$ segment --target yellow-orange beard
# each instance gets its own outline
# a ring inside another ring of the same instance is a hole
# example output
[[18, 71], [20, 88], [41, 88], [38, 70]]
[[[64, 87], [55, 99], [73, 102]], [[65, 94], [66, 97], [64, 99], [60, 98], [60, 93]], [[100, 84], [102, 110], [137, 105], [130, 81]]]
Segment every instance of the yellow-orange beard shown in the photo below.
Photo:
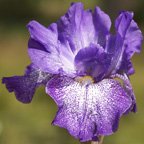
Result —
[[76, 77], [75, 80], [80, 83], [83, 84], [90, 84], [94, 83], [94, 79], [90, 76], [84, 76], [82, 77]]

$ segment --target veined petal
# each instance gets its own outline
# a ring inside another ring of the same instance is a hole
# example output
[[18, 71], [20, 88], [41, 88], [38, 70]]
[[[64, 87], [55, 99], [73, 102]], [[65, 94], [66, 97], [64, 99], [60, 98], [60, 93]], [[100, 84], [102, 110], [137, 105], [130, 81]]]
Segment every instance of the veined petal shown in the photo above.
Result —
[[61, 43], [58, 39], [56, 27], [56, 24], [54, 24], [50, 25], [48, 29], [37, 22], [33, 21], [29, 23], [28, 27], [31, 34], [31, 37], [28, 44], [28, 49], [29, 55], [31, 59], [32, 63], [33, 63], [39, 68], [43, 71], [47, 73], [55, 74], [59, 74], [61, 70], [64, 76], [66, 74], [69, 76], [73, 76], [75, 72], [74, 63], [74, 57], [73, 53], [72, 53], [69, 45], [67, 42], [63, 43]]
[[123, 57], [120, 69], [125, 70], [126, 73], [129, 74], [129, 75], [134, 73], [134, 69], [130, 60], [132, 56], [133, 56], [135, 52], [138, 53], [140, 53], [141, 49], [141, 45], [142, 45], [143, 38], [142, 34], [135, 21], [133, 20], [132, 20], [125, 36], [124, 44], [123, 45], [123, 49], [125, 49], [123, 56]]
[[81, 83], [77, 82], [70, 78], [66, 77], [53, 77], [48, 83], [46, 87], [46, 91], [54, 100], [57, 104], [59, 108], [59, 109], [55, 118], [53, 122], [53, 124], [67, 129], [71, 135], [83, 142], [88, 141], [93, 139], [91, 138], [101, 135], [109, 135], [116, 131], [118, 127], [118, 123], [121, 116], [130, 108], [132, 104], [132, 100], [131, 99], [123, 88], [120, 84], [120, 83], [115, 80], [109, 79], [105, 79], [97, 83], [89, 85], [82, 85]]
[[97, 43], [103, 46], [104, 46], [105, 42], [105, 38], [109, 31], [111, 23], [109, 18], [108, 15], [107, 15], [97, 7], [95, 10], [94, 14], [93, 15], [91, 10], [84, 10], [83, 8], [83, 4], [79, 2], [80, 3], [76, 3], [72, 4], [67, 13], [62, 17], [58, 23], [58, 30], [61, 38], [68, 40], [72, 49], [72, 51], [76, 54], [79, 49], [87, 47], [92, 43], [97, 44]]
[[135, 95], [133, 91], [133, 89], [131, 85], [130, 81], [127, 75], [127, 74], [124, 73], [123, 75], [117, 74], [113, 75], [113, 78], [118, 78], [123, 81], [123, 86], [125, 90], [131, 98], [132, 100], [132, 104], [130, 108], [127, 112], [128, 114], [130, 111], [134, 112], [138, 111], [137, 110], [136, 100]]
[[89, 46], [89, 45], [94, 39], [95, 32], [93, 22], [92, 15], [91, 11], [87, 10], [88, 11], [84, 11], [83, 6], [83, 4], [79, 2], [80, 3], [73, 3], [66, 14], [63, 16], [61, 18], [58, 22], [58, 26], [59, 34], [60, 34], [62, 38], [63, 36], [65, 40], [68, 40], [71, 46], [72, 50], [74, 53], [78, 51], [78, 50], [87, 46]]
[[101, 45], [103, 47], [105, 47], [106, 41], [106, 37], [109, 33], [111, 26], [111, 21], [108, 15], [102, 11], [99, 7], [96, 7], [94, 13], [93, 17], [94, 21], [96, 35], [97, 39], [97, 43]]
[[46, 72], [50, 73], [55, 74], [59, 73], [59, 68], [60, 70], [62, 63], [61, 65], [60, 59], [58, 55], [59, 55], [57, 49], [58, 46], [57, 41], [57, 33], [56, 33], [51, 29], [53, 28], [48, 29], [37, 22], [35, 21], [31, 21], [27, 26], [30, 32], [31, 37], [30, 38], [28, 45], [29, 50], [28, 48], [29, 55], [31, 59], [32, 63], [33, 63], [39, 68], [45, 72]]
[[[110, 71], [113, 74], [117, 72], [123, 72], [129, 74], [127, 75], [135, 73], [134, 72], [134, 68], [133, 70], [132, 64], [130, 60], [133, 55], [135, 52], [139, 53], [141, 49], [141, 46], [143, 38], [142, 34], [137, 25], [134, 21], [133, 18], [133, 13], [129, 12], [122, 12], [116, 20], [115, 25], [117, 32], [116, 37], [115, 35], [115, 40], [112, 45], [109, 45], [108, 51], [109, 53], [109, 50], [113, 49], [113, 55], [114, 55], [112, 59], [113, 59], [111, 64]], [[115, 47], [116, 48], [111, 48], [111, 47]]]
[[17, 99], [18, 100], [24, 103], [30, 103], [32, 99], [36, 89], [39, 85], [44, 84], [44, 86], [51, 77], [51, 75], [49, 74], [47, 74], [43, 72], [38, 69], [35, 69], [30, 66], [29, 66], [26, 71], [26, 74], [23, 76], [4, 77], [2, 80], [2, 83], [5, 84], [9, 92], [14, 92]]
[[46, 51], [51, 53], [54, 52], [52, 53], [57, 53], [57, 47], [58, 43], [57, 38], [58, 40], [57, 36], [58, 38], [57, 30], [57, 26], [56, 24], [52, 24], [49, 29], [45, 27], [36, 21], [32, 20], [34, 21], [29, 22], [28, 26], [27, 24], [28, 31], [29, 29], [31, 39], [33, 39], [43, 45]]
[[53, 74], [58, 74], [60, 69], [62, 68], [62, 64], [58, 56], [59, 55], [55, 55], [41, 50], [33, 48], [34, 47], [30, 48], [29, 46], [28, 52], [30, 56], [31, 60], [31, 62], [35, 64], [35, 65], [41, 69], [42, 69], [42, 71]]

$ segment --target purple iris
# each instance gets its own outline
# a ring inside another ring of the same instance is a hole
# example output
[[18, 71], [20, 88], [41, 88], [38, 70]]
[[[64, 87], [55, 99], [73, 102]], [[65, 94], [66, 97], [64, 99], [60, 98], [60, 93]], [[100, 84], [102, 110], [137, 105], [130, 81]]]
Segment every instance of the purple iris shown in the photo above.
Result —
[[[135, 98], [128, 76], [135, 73], [130, 60], [135, 52], [139, 53], [141, 49], [142, 39], [143, 39], [142, 34], [137, 25], [133, 19], [133, 13], [126, 11], [121, 12], [115, 22], [115, 27], [116, 31], [115, 34], [110, 34], [111, 22], [109, 16], [102, 11], [99, 7], [96, 7], [93, 14], [91, 10], [83, 10], [83, 3], [73, 3], [66, 14], [60, 18], [57, 23], [53, 23], [47, 28], [35, 21], [31, 21], [27, 26], [30, 33], [30, 38], [28, 44], [28, 52], [31, 59], [31, 63], [27, 69], [24, 76], [16, 76], [7, 78], [3, 78], [3, 82], [6, 86], [9, 92], [15, 92], [16, 98], [23, 103], [30, 103], [37, 87], [43, 84], [46, 90], [46, 93], [52, 97], [58, 106], [58, 111], [54, 120], [53, 119], [53, 124], [67, 129], [71, 135], [83, 142], [97, 139], [97, 137], [111, 134], [117, 130], [120, 117], [124, 114], [128, 113], [131, 111], [136, 112], [136, 103]], [[119, 82], [121, 79], [123, 83]]]

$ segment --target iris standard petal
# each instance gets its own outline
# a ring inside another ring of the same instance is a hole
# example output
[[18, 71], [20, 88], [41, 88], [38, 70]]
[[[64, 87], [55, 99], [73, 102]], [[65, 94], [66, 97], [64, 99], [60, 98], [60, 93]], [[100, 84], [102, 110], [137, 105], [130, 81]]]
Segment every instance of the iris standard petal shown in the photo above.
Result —
[[110, 73], [115, 74], [113, 73], [119, 72], [123, 72], [129, 74], [127, 75], [135, 73], [134, 72], [134, 68], [133, 70], [132, 64], [130, 60], [134, 53], [137, 52], [139, 53], [141, 49], [142, 40], [143, 40], [142, 34], [137, 25], [134, 21], [133, 18], [133, 13], [129, 12], [122, 12], [116, 20], [115, 25], [117, 33], [116, 32], [115, 41], [112, 45], [109, 45], [108, 52], [111, 51], [112, 48], [110, 47], [114, 47], [113, 50], [113, 56], [111, 65], [110, 69]]
[[17, 100], [18, 100], [24, 103], [30, 103], [32, 99], [34, 94], [37, 87], [38, 86], [42, 84], [44, 84], [44, 86], [51, 77], [51, 75], [49, 74], [47, 74], [37, 69], [33, 69], [30, 65], [27, 70], [25, 75], [23, 76], [4, 77], [2, 80], [2, 83], [5, 84], [9, 92], [14, 92], [16, 96]]
[[39, 68], [45, 72], [55, 74], [59, 74], [60, 72], [60, 71], [69, 76], [70, 76], [74, 75], [75, 71], [74, 64], [74, 56], [72, 52], [68, 43], [68, 42], [63, 43], [58, 40], [57, 29], [57, 27], [55, 23], [52, 24], [47, 28], [35, 21], [31, 21], [28, 25], [29, 30], [31, 35], [28, 45], [28, 49], [29, 55], [31, 59], [32, 63], [33, 63]]
[[64, 75], [71, 76], [69, 77], [74, 77], [76, 72], [75, 71], [74, 62], [72, 61], [74, 61], [72, 57], [68, 53], [66, 49], [64, 54], [64, 51], [59, 54], [53, 54], [45, 51], [43, 45], [42, 45], [36, 41], [32, 39], [30, 39], [30, 42], [28, 52], [30, 56], [32, 62], [39, 68], [43, 71], [47, 73], [54, 74], [60, 74], [60, 73]]
[[141, 49], [142, 42], [143, 40], [143, 36], [135, 21], [133, 20], [132, 20], [125, 36], [123, 47], [123, 49], [125, 49], [121, 65], [120, 70], [122, 69], [125, 70], [126, 73], [129, 74], [129, 75], [134, 73], [134, 69], [132, 65], [132, 62], [130, 60], [134, 53], [140, 53]]
[[95, 27], [93, 22], [93, 18], [91, 10], [84, 10], [83, 8], [83, 4], [79, 2], [77, 3], [73, 3], [66, 14], [63, 16], [61, 18], [58, 22], [57, 25], [58, 25], [59, 37], [63, 38], [64, 39], [69, 41], [71, 48], [74, 53], [78, 53], [77, 52], [79, 49], [87, 47], [91, 43], [96, 43], [96, 34]]
[[46, 87], [46, 91], [54, 100], [57, 104], [59, 108], [59, 109], [55, 118], [53, 122], [53, 124], [67, 129], [71, 135], [72, 135], [76, 138], [81, 139], [79, 140], [83, 142], [88, 141], [93, 139], [91, 138], [101, 135], [109, 135], [116, 131], [118, 127], [118, 123], [121, 116], [130, 108], [132, 104], [132, 100], [131, 99], [123, 88], [120, 84], [120, 83], [115, 80], [111, 79], [105, 79], [97, 83], [89, 85], [82, 85], [81, 83], [77, 82], [70, 78], [66, 77], [53, 77], [48, 83]]
[[110, 55], [104, 52], [104, 49], [99, 45], [91, 45], [90, 47], [81, 49], [78, 53], [75, 58], [75, 64], [77, 71], [78, 75], [89, 75], [95, 78], [97, 79], [95, 80], [101, 80], [101, 79], [105, 73], [108, 69], [110, 64]]
[[96, 7], [94, 13], [93, 18], [94, 22], [93, 22], [95, 26], [95, 34], [96, 32], [95, 36], [97, 40], [97, 43], [101, 45], [103, 47], [105, 47], [106, 41], [106, 37], [109, 33], [111, 26], [111, 21], [108, 15], [102, 11], [99, 7]]
[[32, 64], [33, 63], [39, 68], [43, 71], [49, 73], [54, 74], [58, 74], [60, 69], [62, 68], [62, 64], [58, 56], [59, 55], [51, 54], [49, 53], [38, 49], [30, 48], [29, 48], [28, 52], [30, 56], [31, 60]]
[[59, 56], [57, 49], [58, 45], [57, 42], [57, 38], [56, 33], [54, 33], [52, 29], [48, 29], [37, 22], [36, 21], [32, 21], [28, 24], [28, 28], [30, 32], [30, 39], [28, 45], [28, 52], [32, 62], [33, 63], [39, 68], [43, 71], [46, 72], [55, 74], [59, 73], [59, 69], [60, 69], [62, 64], [61, 64]]
[[[57, 53], [58, 42], [57, 39], [58, 39], [57, 36], [58, 38], [57, 30], [57, 26], [56, 24], [52, 24], [52, 25], [49, 30], [48, 28], [47, 28], [42, 25], [36, 21], [33, 20], [32, 22], [31, 20], [27, 26], [28, 30], [29, 30], [31, 39], [33, 39], [38, 42], [44, 46], [46, 51], [52, 53]], [[55, 30], [54, 28], [55, 26]]]

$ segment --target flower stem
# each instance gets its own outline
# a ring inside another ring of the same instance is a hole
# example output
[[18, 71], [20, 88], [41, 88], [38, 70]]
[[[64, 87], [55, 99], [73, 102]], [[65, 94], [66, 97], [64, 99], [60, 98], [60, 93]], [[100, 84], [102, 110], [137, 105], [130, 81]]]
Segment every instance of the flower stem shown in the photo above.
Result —
[[97, 141], [92, 141], [91, 144], [99, 144], [99, 142]]
[[99, 141], [94, 141], [82, 143], [80, 144], [102, 144], [103, 142], [104, 136], [99, 136]]
[[99, 139], [99, 140], [98, 144], [102, 144], [103, 142], [104, 136], [100, 136]]

